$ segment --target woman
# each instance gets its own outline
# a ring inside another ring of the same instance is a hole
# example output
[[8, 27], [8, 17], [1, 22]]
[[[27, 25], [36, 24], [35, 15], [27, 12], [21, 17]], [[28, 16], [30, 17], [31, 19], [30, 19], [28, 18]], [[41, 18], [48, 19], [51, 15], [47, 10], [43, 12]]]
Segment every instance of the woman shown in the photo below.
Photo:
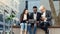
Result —
[[21, 34], [23, 34], [24, 31], [24, 34], [27, 34], [27, 25], [29, 17], [28, 10], [26, 9], [24, 9], [23, 13], [21, 14], [20, 23], [21, 21], [20, 27], [21, 25]]

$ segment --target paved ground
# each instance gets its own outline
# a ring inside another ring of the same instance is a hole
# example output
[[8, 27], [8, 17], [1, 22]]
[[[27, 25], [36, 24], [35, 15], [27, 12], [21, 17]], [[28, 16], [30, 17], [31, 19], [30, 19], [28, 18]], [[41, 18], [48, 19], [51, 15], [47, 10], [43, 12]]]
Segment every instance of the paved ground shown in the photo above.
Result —
[[[36, 34], [44, 34], [45, 32], [43, 30], [39, 29], [38, 28]], [[14, 33], [15, 34], [20, 34], [20, 29], [16, 28], [17, 29], [13, 29]], [[29, 33], [28, 32], [28, 34], [29, 34]]]

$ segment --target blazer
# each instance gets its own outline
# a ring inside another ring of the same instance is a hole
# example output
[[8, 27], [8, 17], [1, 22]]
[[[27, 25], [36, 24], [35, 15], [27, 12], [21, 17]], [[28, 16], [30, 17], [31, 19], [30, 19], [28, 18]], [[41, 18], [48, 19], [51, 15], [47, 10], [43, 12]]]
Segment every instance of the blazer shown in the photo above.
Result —
[[[52, 20], [51, 22], [52, 18], [51, 11], [47, 10], [46, 11], [46, 16], [44, 16], [48, 19], [47, 20], [50, 24], [51, 26], [52, 24]], [[42, 13], [41, 14], [42, 16]]]
[[[36, 20], [39, 21], [41, 16], [41, 15], [38, 11], [37, 13]], [[34, 19], [34, 14], [33, 11], [30, 15], [30, 19]]]
[[52, 17], [51, 12], [52, 11], [46, 10], [46, 13], [47, 21], [51, 21]]

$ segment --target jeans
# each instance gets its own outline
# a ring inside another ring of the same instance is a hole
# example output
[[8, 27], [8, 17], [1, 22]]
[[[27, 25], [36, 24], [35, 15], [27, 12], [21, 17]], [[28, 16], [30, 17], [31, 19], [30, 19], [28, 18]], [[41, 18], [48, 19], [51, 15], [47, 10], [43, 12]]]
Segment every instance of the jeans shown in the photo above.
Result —
[[27, 23], [21, 23], [20, 26], [21, 26], [21, 30], [27, 30]]
[[48, 26], [50, 26], [49, 22], [44, 22], [40, 23], [40, 28], [44, 30], [46, 34], [47, 32], [48, 34]]
[[36, 34], [36, 28], [37, 30], [36, 24], [34, 24], [34, 28], [32, 32], [32, 29], [31, 24], [28, 24], [28, 30], [29, 34]]

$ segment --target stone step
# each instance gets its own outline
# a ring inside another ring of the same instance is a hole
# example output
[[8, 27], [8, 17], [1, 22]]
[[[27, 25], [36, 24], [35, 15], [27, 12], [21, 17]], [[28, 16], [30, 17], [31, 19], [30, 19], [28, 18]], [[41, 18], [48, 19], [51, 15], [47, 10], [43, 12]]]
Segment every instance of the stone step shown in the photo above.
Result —
[[45, 32], [41, 29], [37, 29], [37, 34], [45, 34]]
[[49, 28], [49, 34], [60, 34], [60, 28]]
[[[13, 30], [14, 34], [20, 34], [20, 29], [18, 28], [14, 28]], [[45, 34], [45, 32], [43, 30], [39, 29], [37, 29], [36, 34]], [[30, 32], [26, 33], [29, 34], [29, 33]]]
[[[49, 34], [60, 34], [60, 26], [53, 26], [55, 27], [51, 27], [47, 28], [49, 29]], [[20, 34], [20, 28], [18, 27], [14, 27], [13, 30], [14, 34]], [[46, 33], [42, 30], [38, 28], [37, 29], [36, 34], [44, 34]], [[27, 33], [29, 34], [29, 32]]]

